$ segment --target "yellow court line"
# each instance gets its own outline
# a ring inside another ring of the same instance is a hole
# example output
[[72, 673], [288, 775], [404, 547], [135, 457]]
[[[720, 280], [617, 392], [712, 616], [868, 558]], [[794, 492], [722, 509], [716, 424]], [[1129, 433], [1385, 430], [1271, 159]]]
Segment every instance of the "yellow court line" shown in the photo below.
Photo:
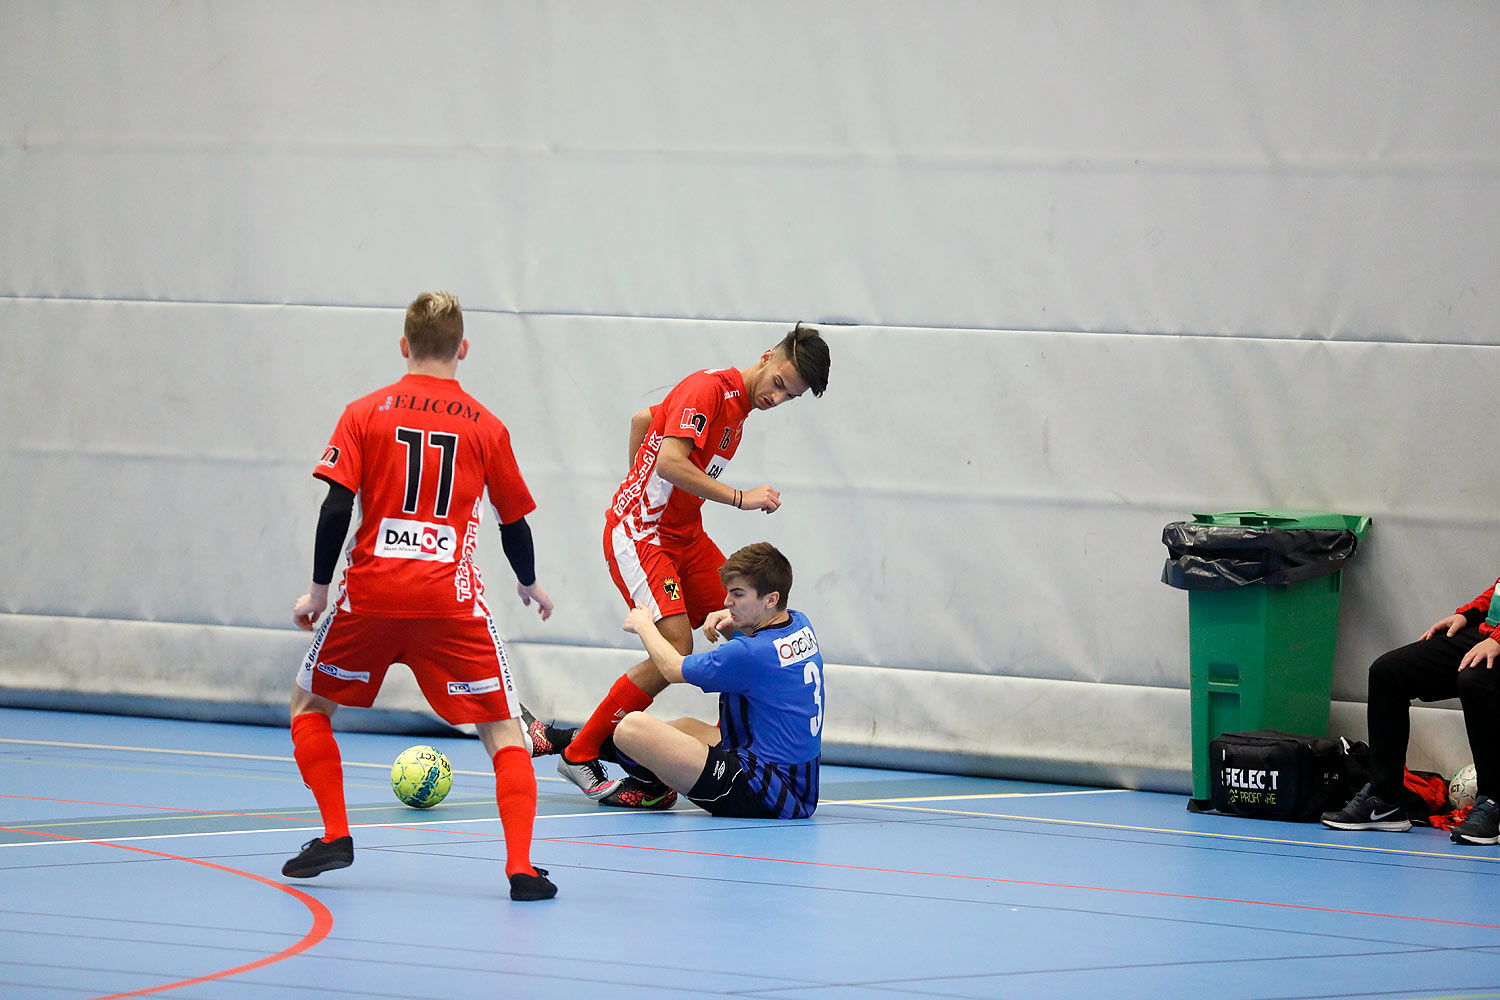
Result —
[[89, 749], [112, 750], [234, 758], [285, 762], [295, 760], [290, 757], [246, 754], [240, 753], [114, 745], [79, 743], [56, 741], [4, 738], [0, 738], [0, 743], [62, 747], [78, 749]]
[[1450, 860], [1470, 860], [1491, 863], [1500, 862], [1500, 856], [1449, 852], [1416, 851], [1343, 843], [1295, 840], [1286, 838], [1267, 837], [1166, 828], [1159, 828], [1102, 822], [902, 805], [875, 803], [881, 807], [899, 810], [991, 819], [1001, 819], [1135, 832], [1218, 839], [1315, 848], [1357, 851], [1380, 854], [1440, 858]]
[[820, 798], [820, 804], [829, 805], [879, 805], [899, 803], [929, 801], [947, 801], [1013, 798], [1031, 798], [1088, 795], [1111, 794], [1120, 794], [1130, 790], [1124, 789], [1081, 789], [1056, 792], [1021, 792], [987, 793], [882, 798], [843, 800]]
[[[126, 751], [175, 755], [200, 756], [288, 763], [295, 763], [295, 757], [165, 748], [96, 744], [55, 741], [0, 738], [0, 744], [12, 744], [59, 747], [65, 748]], [[343, 766], [389, 770], [392, 765], [351, 761], [345, 760]], [[494, 771], [478, 771], [454, 769], [452, 773], [471, 776], [492, 777]], [[540, 775], [539, 780], [562, 781], [566, 779]], [[189, 772], [162, 772], [167, 773], [193, 773]]]

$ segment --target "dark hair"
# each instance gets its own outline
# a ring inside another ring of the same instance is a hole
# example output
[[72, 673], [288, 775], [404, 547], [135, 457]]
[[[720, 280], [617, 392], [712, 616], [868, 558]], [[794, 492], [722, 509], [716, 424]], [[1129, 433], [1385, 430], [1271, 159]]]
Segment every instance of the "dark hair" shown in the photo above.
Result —
[[800, 321], [794, 329], [787, 334], [777, 346], [776, 350], [791, 360], [800, 377], [805, 381], [815, 397], [820, 397], [827, 387], [830, 365], [830, 354], [828, 346], [817, 328], [803, 325]]
[[763, 596], [775, 591], [780, 595], [776, 608], [781, 611], [786, 608], [793, 577], [789, 560], [769, 542], [759, 542], [743, 547], [729, 556], [719, 571], [721, 581], [727, 586], [732, 579], [741, 578], [750, 582], [758, 595]]
[[417, 360], [432, 359], [447, 361], [457, 356], [463, 337], [463, 317], [457, 298], [445, 290], [420, 294], [408, 308], [405, 319], [404, 334], [409, 344], [412, 358]]

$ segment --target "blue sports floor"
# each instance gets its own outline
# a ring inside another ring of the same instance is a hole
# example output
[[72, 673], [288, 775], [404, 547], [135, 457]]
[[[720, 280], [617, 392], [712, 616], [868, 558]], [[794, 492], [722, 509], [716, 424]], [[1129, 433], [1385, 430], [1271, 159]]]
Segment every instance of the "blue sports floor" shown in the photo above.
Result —
[[[534, 860], [550, 869], [561, 893], [551, 902], [513, 904], [507, 897], [492, 780], [478, 740], [340, 733], [356, 848], [354, 867], [303, 881], [282, 879], [279, 865], [321, 828], [291, 759], [283, 729], [0, 709], [0, 749], [8, 778], [0, 809], [0, 997], [11, 1000], [160, 996], [176, 1000], [330, 998], [763, 998], [769, 1000], [984, 998], [1500, 998], [1500, 848], [1456, 848], [1442, 832], [1339, 834], [1311, 824], [1283, 824], [1188, 814], [1183, 796], [836, 767], [823, 769], [823, 802], [813, 820], [777, 823], [714, 819], [684, 803], [664, 814], [596, 808], [542, 762]], [[388, 762], [414, 741], [438, 744], [459, 772], [449, 800], [427, 813], [404, 808], [389, 793]]]

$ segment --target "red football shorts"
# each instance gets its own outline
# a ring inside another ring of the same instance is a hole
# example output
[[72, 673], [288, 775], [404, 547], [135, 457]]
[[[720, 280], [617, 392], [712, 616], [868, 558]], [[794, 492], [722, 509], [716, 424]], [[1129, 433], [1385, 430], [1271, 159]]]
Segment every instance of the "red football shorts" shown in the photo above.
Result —
[[299, 687], [346, 707], [371, 707], [391, 663], [404, 663], [411, 669], [428, 703], [438, 715], [451, 724], [498, 721], [519, 716], [518, 702], [502, 643], [489, 616], [412, 619], [365, 616], [335, 608], [322, 620], [297, 676]]
[[699, 627], [709, 613], [724, 606], [726, 591], [718, 574], [726, 558], [706, 533], [700, 533], [685, 542], [659, 545], [634, 541], [622, 524], [614, 526], [607, 525], [603, 539], [604, 553], [612, 578], [629, 607], [646, 607], [657, 621], [675, 614], [686, 613], [693, 628]]

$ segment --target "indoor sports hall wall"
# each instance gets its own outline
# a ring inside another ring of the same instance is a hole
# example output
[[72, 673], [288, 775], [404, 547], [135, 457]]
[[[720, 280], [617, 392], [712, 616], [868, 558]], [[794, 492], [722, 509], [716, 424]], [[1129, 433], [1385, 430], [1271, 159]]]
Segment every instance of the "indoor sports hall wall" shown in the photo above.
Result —
[[[288, 611], [307, 581], [320, 487], [309, 474], [345, 401], [398, 377], [401, 309], [419, 290], [451, 288], [464, 302], [472, 351], [459, 376], [509, 424], [533, 494], [541, 579], [559, 605], [548, 623], [521, 608], [493, 531], [479, 553], [526, 699], [543, 714], [578, 720], [635, 655], [599, 552], [602, 511], [625, 466], [627, 419], [692, 368], [748, 364], [798, 319], [825, 322], [834, 356], [829, 392], [753, 418], [727, 482], [781, 488], [786, 506], [773, 517], [714, 508], [708, 524], [725, 551], [763, 537], [785, 549], [798, 571], [792, 602], [814, 618], [830, 669], [827, 735], [833, 758], [1183, 789], [1189, 764], [1186, 595], [1161, 585], [1161, 526], [1195, 512], [1274, 506], [1371, 514], [1375, 527], [1345, 577], [1334, 730], [1361, 735], [1365, 665], [1480, 591], [1500, 573], [1500, 466], [1493, 460], [1499, 380], [1500, 8], [1475, 4], [765, 3], [78, 3], [0, 4], [0, 701], [279, 720], [304, 642]], [[1448, 770], [1467, 760], [1456, 711], [1421, 712], [1414, 760]], [[408, 682], [387, 691], [386, 709], [421, 707]], [[678, 694], [665, 707], [712, 711], [707, 700]]]

